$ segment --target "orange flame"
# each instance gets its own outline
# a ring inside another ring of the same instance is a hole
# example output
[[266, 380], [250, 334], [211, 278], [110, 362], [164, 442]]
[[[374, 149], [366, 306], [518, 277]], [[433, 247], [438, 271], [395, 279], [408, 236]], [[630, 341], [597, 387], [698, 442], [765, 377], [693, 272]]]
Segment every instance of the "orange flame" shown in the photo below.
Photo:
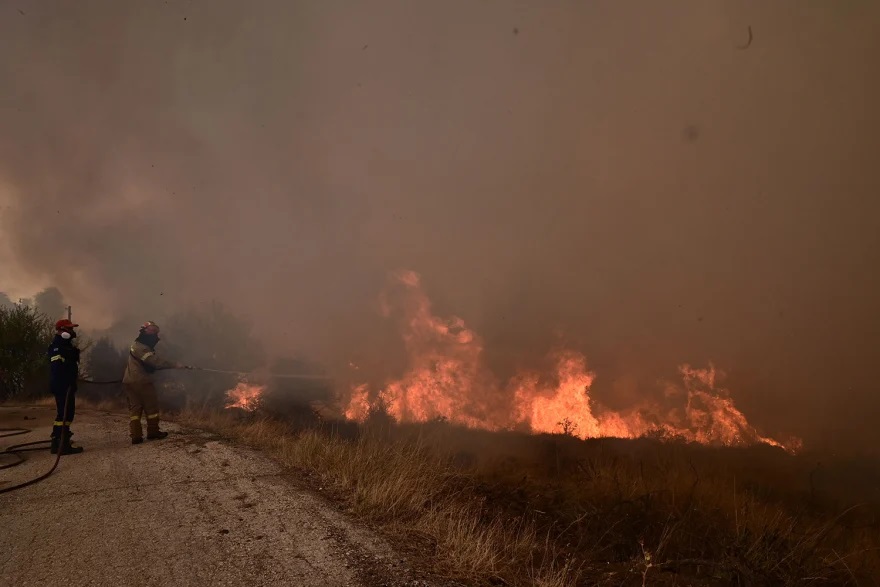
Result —
[[352, 420], [357, 420], [362, 421], [368, 416], [371, 406], [369, 396], [369, 387], [365, 383], [352, 388], [351, 396], [347, 407], [344, 412], [346, 418]]
[[[469, 427], [493, 430], [521, 428], [536, 433], [563, 433], [583, 438], [608, 437], [635, 438], [650, 435], [710, 444], [731, 445], [768, 444], [796, 452], [800, 445], [797, 439], [785, 444], [759, 434], [735, 406], [727, 391], [716, 385], [721, 375], [711, 364], [704, 370], [680, 365], [681, 385], [670, 384], [666, 390], [666, 405], [646, 403], [623, 412], [607, 410], [593, 400], [590, 391], [596, 375], [588, 369], [584, 356], [572, 350], [554, 352], [555, 373], [553, 378], [541, 378], [537, 373], [522, 373], [502, 386], [481, 361], [483, 347], [480, 338], [456, 316], [446, 320], [432, 314], [430, 301], [422, 290], [419, 275], [407, 270], [396, 275], [396, 284], [402, 287], [403, 336], [410, 362], [408, 372], [375, 392], [364, 382], [353, 386], [345, 413], [349, 419], [362, 420], [376, 407], [381, 406], [396, 420], [421, 422], [442, 419]], [[389, 315], [393, 307], [384, 294], [381, 301], [384, 314]]]
[[259, 405], [262, 396], [266, 389], [266, 386], [249, 384], [246, 382], [239, 382], [234, 389], [226, 391], [227, 401], [226, 409], [239, 408], [248, 411], [255, 411]]

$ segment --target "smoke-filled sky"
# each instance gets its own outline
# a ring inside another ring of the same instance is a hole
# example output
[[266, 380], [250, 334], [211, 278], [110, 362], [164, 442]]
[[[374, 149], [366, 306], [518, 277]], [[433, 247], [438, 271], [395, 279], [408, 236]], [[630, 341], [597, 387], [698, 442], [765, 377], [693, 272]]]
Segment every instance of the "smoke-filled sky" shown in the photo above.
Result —
[[78, 321], [102, 329], [119, 320], [159, 320], [173, 309], [216, 299], [253, 320], [257, 334], [277, 353], [305, 352], [326, 361], [398, 366], [400, 346], [393, 324], [379, 317], [377, 298], [390, 271], [405, 267], [419, 272], [439, 314], [457, 314], [484, 337], [489, 360], [501, 375], [563, 343], [583, 351], [597, 373], [596, 388], [610, 403], [629, 400], [683, 363], [714, 364], [729, 373], [727, 384], [750, 419], [763, 428], [855, 442], [878, 441], [878, 428], [864, 416], [880, 409], [874, 365], [880, 364], [880, 202], [880, 76], [880, 4], [871, 1], [621, 2], [494, 0], [323, 2], [206, 0], [155, 2], [9, 0], [0, 4], [0, 289], [15, 298], [55, 284], [74, 307]]

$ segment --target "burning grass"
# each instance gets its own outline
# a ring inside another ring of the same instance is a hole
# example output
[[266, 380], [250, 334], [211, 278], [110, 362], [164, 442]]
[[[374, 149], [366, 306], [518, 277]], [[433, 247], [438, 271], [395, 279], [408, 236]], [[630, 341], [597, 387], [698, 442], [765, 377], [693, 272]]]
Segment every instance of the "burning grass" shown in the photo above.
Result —
[[[463, 429], [443, 422], [400, 425], [378, 412], [361, 424], [307, 422], [305, 417], [281, 420], [261, 413], [201, 410], [185, 410], [179, 417], [184, 424], [206, 428], [268, 451], [283, 464], [315, 476], [356, 514], [367, 518], [403, 542], [425, 544], [438, 571], [461, 579], [500, 585], [570, 585], [715, 584], [720, 585], [871, 584], [880, 574], [877, 478], [862, 478], [858, 488], [847, 482], [834, 483], [839, 476], [829, 469], [817, 472], [815, 463], [773, 447], [719, 448], [647, 440], [579, 439], [569, 435], [532, 435]], [[844, 504], [856, 497], [875, 500], [852, 508]]]
[[522, 369], [506, 382], [498, 379], [485, 362], [483, 339], [457, 316], [445, 317], [437, 316], [416, 272], [405, 271], [395, 274], [380, 299], [385, 316], [397, 318], [409, 365], [401, 376], [387, 379], [376, 387], [359, 380], [355, 372], [344, 410], [347, 419], [362, 420], [374, 409], [386, 410], [397, 422], [427, 422], [438, 418], [461, 426], [492, 431], [513, 430], [551, 434], [561, 431], [583, 439], [604, 437], [637, 438], [649, 435], [672, 437], [708, 444], [735, 446], [766, 444], [797, 452], [803, 443], [797, 438], [779, 440], [760, 434], [736, 406], [730, 392], [720, 385], [725, 375], [711, 364], [701, 369], [687, 364], [678, 365], [679, 382], [666, 381], [659, 396], [656, 390], [646, 390], [641, 400], [621, 410], [611, 410], [595, 397], [591, 386], [598, 375], [588, 368], [586, 356], [571, 348], [559, 347], [547, 353], [544, 372]]

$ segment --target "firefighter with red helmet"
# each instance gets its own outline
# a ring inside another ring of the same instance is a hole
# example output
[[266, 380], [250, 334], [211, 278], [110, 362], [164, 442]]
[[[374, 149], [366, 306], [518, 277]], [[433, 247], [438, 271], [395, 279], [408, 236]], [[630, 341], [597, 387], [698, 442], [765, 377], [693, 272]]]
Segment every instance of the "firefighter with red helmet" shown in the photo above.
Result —
[[83, 447], [75, 446], [71, 441], [72, 433], [70, 429], [75, 414], [75, 397], [79, 372], [80, 350], [72, 344], [76, 334], [75, 329], [79, 326], [68, 319], [63, 319], [55, 322], [55, 337], [46, 352], [50, 367], [50, 389], [56, 401], [56, 415], [51, 436], [51, 454], [58, 454], [60, 450], [62, 455], [77, 454], [83, 452]]
[[130, 420], [130, 434], [132, 444], [140, 444], [143, 440], [143, 432], [141, 422], [142, 413], [146, 415], [148, 440], [167, 438], [168, 433], [159, 429], [159, 412], [157, 392], [151, 376], [156, 370], [172, 369], [185, 369], [192, 368], [180, 363], [168, 361], [157, 356], [155, 348], [160, 340], [159, 335], [160, 329], [154, 322], [149, 321], [141, 326], [138, 337], [131, 346], [127, 365], [123, 379], [123, 386], [128, 400]]

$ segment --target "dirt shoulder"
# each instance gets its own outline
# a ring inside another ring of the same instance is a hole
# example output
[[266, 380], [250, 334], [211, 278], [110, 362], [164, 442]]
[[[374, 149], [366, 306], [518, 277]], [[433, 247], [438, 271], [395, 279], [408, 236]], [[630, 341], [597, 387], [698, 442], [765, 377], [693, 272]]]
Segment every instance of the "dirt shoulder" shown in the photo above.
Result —
[[[112, 586], [134, 584], [146, 586], [246, 585], [361, 586], [434, 585], [407, 565], [384, 540], [365, 527], [347, 518], [320, 496], [304, 489], [278, 465], [257, 451], [221, 442], [213, 435], [164, 424], [171, 434], [167, 439], [131, 447], [127, 434], [127, 416], [85, 410], [76, 416], [74, 440], [86, 447], [83, 454], [63, 457], [55, 473], [39, 484], [0, 496], [0, 583], [22, 587], [47, 585], [59, 580], [72, 585]], [[44, 407], [0, 408], [0, 428], [28, 427], [31, 434], [0, 439], [0, 447], [49, 438], [53, 410]], [[51, 467], [53, 456], [46, 452], [27, 453], [27, 463], [0, 472], [0, 488], [36, 477]]]

